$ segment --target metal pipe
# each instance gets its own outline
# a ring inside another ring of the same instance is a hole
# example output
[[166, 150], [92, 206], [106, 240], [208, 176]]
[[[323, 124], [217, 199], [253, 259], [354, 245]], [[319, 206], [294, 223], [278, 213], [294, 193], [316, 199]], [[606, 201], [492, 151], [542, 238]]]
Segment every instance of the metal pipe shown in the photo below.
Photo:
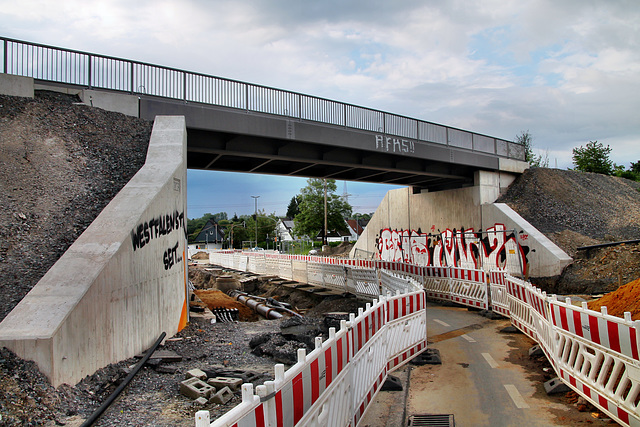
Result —
[[148, 360], [155, 351], [166, 335], [166, 332], [163, 332], [153, 345], [146, 353], [144, 357], [139, 361], [133, 369], [118, 387], [107, 399], [80, 427], [89, 427], [93, 425], [107, 408], [111, 405], [142, 367]]
[[283, 315], [275, 309], [259, 301], [254, 297], [242, 292], [235, 290], [229, 291], [229, 295], [252, 309], [259, 314], [267, 318], [274, 319], [278, 319], [283, 317]]
[[633, 240], [623, 241], [608, 243], [594, 245], [579, 247], [575, 250], [588, 250], [597, 248], [601, 248], [619, 245], [624, 244], [631, 244], [640, 243], [640, 239], [636, 239], [638, 240]]

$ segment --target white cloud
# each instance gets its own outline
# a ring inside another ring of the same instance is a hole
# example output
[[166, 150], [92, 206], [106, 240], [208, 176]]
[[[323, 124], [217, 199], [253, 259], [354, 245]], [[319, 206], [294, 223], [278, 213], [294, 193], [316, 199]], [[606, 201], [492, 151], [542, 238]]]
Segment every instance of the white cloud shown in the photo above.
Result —
[[595, 139], [612, 145], [612, 157], [639, 158], [640, 120], [636, 117], [640, 107], [640, 4], [635, 0], [600, 1], [596, 0], [449, 1], [419, 0], [396, 2], [369, 0], [308, 2], [296, 0], [233, 0], [87, 1], [0, 0], [0, 23], [5, 36], [144, 61], [326, 97], [507, 138], [527, 129], [534, 135], [535, 146], [561, 158], [560, 164], [571, 165], [571, 148]]

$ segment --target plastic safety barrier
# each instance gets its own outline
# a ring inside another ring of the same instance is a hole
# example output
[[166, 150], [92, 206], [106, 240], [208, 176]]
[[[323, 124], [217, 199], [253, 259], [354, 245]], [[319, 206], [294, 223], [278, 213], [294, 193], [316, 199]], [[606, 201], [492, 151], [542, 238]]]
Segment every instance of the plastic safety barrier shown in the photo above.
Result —
[[[345, 290], [357, 294], [358, 290], [354, 275], [360, 277], [363, 284], [373, 282], [370, 273], [360, 272], [357, 268], [373, 268], [377, 270], [381, 293], [397, 291], [408, 292], [412, 286], [423, 286], [427, 297], [436, 300], [456, 302], [464, 305], [491, 310], [510, 319], [513, 325], [538, 342], [561, 380], [622, 425], [640, 427], [640, 321], [633, 321], [627, 312], [624, 319], [607, 315], [606, 308], [599, 312], [589, 310], [585, 305], [575, 306], [568, 300], [561, 302], [523, 280], [511, 276], [502, 270], [492, 271], [488, 274], [479, 270], [445, 267], [422, 267], [401, 263], [384, 261], [325, 259], [318, 257], [302, 257], [298, 269], [292, 264], [293, 276], [306, 274], [309, 283], [316, 277], [319, 284], [326, 280], [324, 267], [313, 265], [323, 261], [331, 266], [341, 266], [345, 271]], [[417, 321], [410, 320], [413, 305], [417, 307], [423, 302], [407, 300], [397, 306], [388, 300], [386, 329], [392, 334], [404, 337], [407, 341], [387, 342], [387, 373], [427, 347], [416, 340], [421, 330]], [[368, 385], [367, 397], [377, 391], [377, 382], [372, 380]], [[350, 422], [358, 424], [357, 410], [351, 414]], [[374, 292], [362, 290], [359, 297], [369, 296]], [[403, 322], [392, 323], [398, 314]], [[355, 389], [348, 387], [344, 393], [352, 394]], [[343, 282], [335, 281], [337, 287]], [[335, 277], [340, 274], [334, 270]]]
[[243, 398], [241, 403], [211, 424], [207, 410], [196, 413], [196, 427], [249, 426], [337, 426], [358, 425], [364, 414], [389, 373], [426, 349], [426, 299], [423, 291], [419, 290], [411, 293], [381, 298], [359, 310], [358, 315], [352, 314], [348, 322], [342, 320], [340, 331], [330, 328], [329, 337], [324, 343], [318, 336], [314, 351], [308, 354], [302, 349], [298, 351], [298, 362], [285, 372], [284, 365], [275, 365], [275, 379], [257, 387], [254, 395], [251, 384], [243, 384]]
[[489, 294], [487, 284], [487, 277], [486, 272], [480, 270], [449, 267], [424, 267], [424, 287], [427, 293], [427, 296], [433, 299], [445, 301], [450, 301], [472, 307], [480, 308], [485, 310], [489, 308]]

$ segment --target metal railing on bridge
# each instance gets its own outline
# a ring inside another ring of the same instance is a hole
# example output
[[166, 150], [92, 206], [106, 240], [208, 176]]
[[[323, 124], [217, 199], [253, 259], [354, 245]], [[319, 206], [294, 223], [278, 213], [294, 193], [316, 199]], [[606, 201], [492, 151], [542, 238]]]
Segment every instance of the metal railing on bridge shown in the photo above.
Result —
[[308, 95], [167, 67], [119, 58], [0, 37], [2, 41], [2, 73], [33, 78], [37, 80], [94, 89], [110, 90], [139, 95], [152, 96], [225, 107], [257, 113], [261, 113], [373, 132], [386, 136], [406, 138], [418, 142], [428, 142], [520, 160], [524, 160], [524, 146], [518, 143], [373, 109]]

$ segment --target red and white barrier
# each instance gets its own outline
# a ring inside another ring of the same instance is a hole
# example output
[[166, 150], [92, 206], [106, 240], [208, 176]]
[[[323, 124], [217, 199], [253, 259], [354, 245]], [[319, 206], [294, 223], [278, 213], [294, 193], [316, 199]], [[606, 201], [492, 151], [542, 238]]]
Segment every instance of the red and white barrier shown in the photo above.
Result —
[[358, 315], [352, 314], [348, 323], [343, 321], [338, 332], [331, 328], [329, 339], [322, 343], [322, 338], [316, 338], [316, 348], [308, 356], [303, 349], [298, 351], [298, 362], [285, 372], [284, 365], [276, 365], [275, 380], [256, 387], [256, 396], [250, 384], [243, 385], [243, 399], [241, 404], [210, 424], [207, 411], [199, 411], [196, 415], [196, 426], [271, 426], [275, 427], [310, 426], [357, 426], [390, 372], [426, 349], [426, 299], [422, 289], [411, 293], [375, 300], [359, 311]]
[[[396, 262], [325, 259], [319, 257], [304, 257], [291, 263], [292, 277], [306, 275], [307, 283], [329, 284], [354, 293], [359, 292], [351, 268], [362, 265], [387, 270], [378, 272], [381, 292], [388, 293], [404, 288], [405, 294], [393, 296], [384, 301], [384, 316], [369, 310], [352, 319], [347, 337], [349, 359], [358, 372], [356, 379], [352, 368], [345, 368], [344, 378], [330, 392], [327, 387], [315, 406], [304, 403], [302, 407], [307, 425], [356, 425], [387, 374], [426, 348], [426, 323], [425, 295], [436, 300], [450, 301], [491, 310], [511, 319], [512, 323], [539, 344], [560, 378], [573, 389], [622, 425], [640, 427], [640, 321], [633, 322], [627, 313], [623, 319], [607, 315], [605, 307], [600, 313], [573, 305], [569, 301], [561, 302], [522, 280], [509, 275], [504, 271], [491, 271], [488, 277], [483, 271], [445, 267], [419, 267]], [[247, 424], [236, 425], [255, 425], [262, 417], [253, 397], [248, 397], [241, 405]], [[237, 253], [228, 253], [209, 257], [227, 263], [232, 256], [234, 265], [251, 267], [251, 258]], [[341, 268], [346, 272], [344, 284], [337, 278], [341, 273], [331, 267]], [[422, 283], [426, 292], [406, 292]], [[271, 414], [268, 403], [259, 405], [267, 416]], [[363, 273], [361, 282], [372, 283], [372, 278]], [[333, 401], [351, 402], [348, 409]], [[312, 265], [324, 260], [330, 267]], [[372, 294], [371, 290], [364, 290], [362, 296]], [[381, 347], [385, 348], [385, 358], [381, 356]], [[332, 413], [342, 414], [330, 419]], [[378, 334], [386, 334], [384, 341]], [[380, 368], [383, 358], [387, 362]], [[257, 388], [258, 395], [264, 391]], [[263, 425], [286, 425], [267, 423]], [[357, 386], [349, 381], [358, 381]], [[349, 399], [356, 394], [355, 401]]]

